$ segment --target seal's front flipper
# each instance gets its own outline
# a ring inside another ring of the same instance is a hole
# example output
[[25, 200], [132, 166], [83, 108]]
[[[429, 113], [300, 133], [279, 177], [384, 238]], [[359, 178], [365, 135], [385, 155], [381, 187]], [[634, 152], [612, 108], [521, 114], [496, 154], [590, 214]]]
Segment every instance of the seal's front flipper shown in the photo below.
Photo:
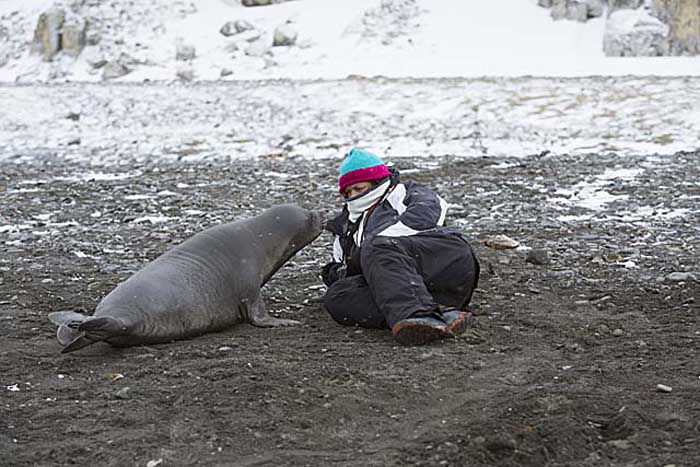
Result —
[[263, 301], [259, 293], [254, 300], [246, 305], [248, 309], [247, 315], [251, 324], [258, 327], [268, 327], [289, 326], [301, 324], [300, 322], [294, 320], [274, 318], [269, 315], [266, 309]]

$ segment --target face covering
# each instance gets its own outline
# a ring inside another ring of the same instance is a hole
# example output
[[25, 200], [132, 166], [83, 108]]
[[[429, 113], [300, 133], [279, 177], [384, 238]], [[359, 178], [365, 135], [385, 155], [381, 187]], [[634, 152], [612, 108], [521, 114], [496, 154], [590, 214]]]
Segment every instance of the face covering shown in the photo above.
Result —
[[349, 213], [349, 220], [354, 223], [355, 222], [370, 208], [385, 195], [391, 183], [391, 179], [387, 179], [386, 181], [374, 187], [364, 194], [355, 198], [351, 199], [346, 202]]

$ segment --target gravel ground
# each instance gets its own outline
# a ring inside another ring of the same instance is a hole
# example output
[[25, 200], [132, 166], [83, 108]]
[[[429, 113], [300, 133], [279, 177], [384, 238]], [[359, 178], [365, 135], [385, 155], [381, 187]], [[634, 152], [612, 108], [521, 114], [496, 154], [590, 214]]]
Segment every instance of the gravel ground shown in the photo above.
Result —
[[[404, 177], [433, 185], [452, 206], [447, 222], [461, 228], [471, 238], [482, 264], [482, 280], [473, 300], [478, 324], [463, 338], [418, 348], [398, 347], [387, 333], [337, 326], [321, 308], [320, 266], [328, 260], [331, 238], [324, 234], [280, 270], [264, 288], [264, 297], [272, 314], [302, 321], [301, 327], [261, 329], [246, 325], [172, 344], [116, 349], [102, 343], [62, 356], [46, 314], [62, 309], [91, 313], [98, 301], [120, 282], [173, 245], [214, 224], [254, 214], [271, 205], [290, 201], [325, 211], [339, 207], [335, 189], [336, 161], [298, 157], [282, 152], [250, 160], [189, 162], [124, 156], [118, 164], [95, 166], [35, 148], [32, 160], [0, 162], [0, 450], [3, 466], [108, 465], [287, 465], [664, 466], [694, 466], [700, 456], [700, 365], [698, 358], [700, 323], [696, 298], [700, 276], [697, 203], [700, 151], [620, 157], [614, 153], [509, 157], [405, 157], [395, 160]], [[486, 239], [501, 233], [521, 243], [515, 251], [487, 248]]]

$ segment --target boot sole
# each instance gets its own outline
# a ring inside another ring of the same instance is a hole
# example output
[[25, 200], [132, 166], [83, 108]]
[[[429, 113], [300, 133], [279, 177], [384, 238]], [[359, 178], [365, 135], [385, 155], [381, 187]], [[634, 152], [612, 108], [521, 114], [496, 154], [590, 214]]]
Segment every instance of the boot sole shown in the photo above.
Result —
[[412, 346], [423, 345], [433, 341], [448, 338], [455, 338], [454, 334], [446, 327], [440, 328], [417, 323], [398, 323], [392, 333], [394, 337], [401, 345]]

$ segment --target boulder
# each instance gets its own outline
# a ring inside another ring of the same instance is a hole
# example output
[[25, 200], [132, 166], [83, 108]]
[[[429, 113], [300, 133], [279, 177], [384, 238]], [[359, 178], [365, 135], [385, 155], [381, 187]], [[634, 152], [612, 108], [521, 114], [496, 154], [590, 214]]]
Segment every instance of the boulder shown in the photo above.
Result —
[[176, 77], [182, 81], [190, 82], [194, 80], [195, 76], [194, 70], [190, 67], [182, 67], [184, 68], [179, 68], [176, 72]]
[[76, 17], [64, 22], [61, 32], [60, 49], [70, 56], [77, 57], [81, 52], [85, 46], [86, 42], [86, 34], [87, 24], [85, 20], [79, 17]]
[[227, 37], [231, 36], [237, 33], [235, 26], [235, 22], [233, 21], [228, 21], [220, 28], [219, 33]]
[[608, 17], [604, 38], [604, 51], [607, 56], [662, 56], [668, 53], [668, 41], [669, 27], [657, 18], [651, 16], [646, 9], [641, 8], [636, 10], [625, 9], [616, 11]]
[[601, 17], [605, 11], [605, 6], [603, 0], [586, 0], [588, 18], [594, 18]]
[[237, 20], [235, 21], [234, 22], [234, 27], [237, 33], [241, 33], [247, 31], [256, 29], [255, 28], [255, 27], [251, 22], [244, 20]]
[[103, 67], [102, 76], [102, 80], [109, 80], [118, 78], [123, 76], [131, 72], [129, 68], [118, 60], [108, 61]]
[[255, 29], [255, 26], [251, 23], [245, 20], [236, 20], [234, 21], [228, 21], [221, 27], [220, 32], [223, 35], [227, 37], [247, 31]]
[[551, 17], [555, 20], [559, 20], [564, 19], [585, 22], [588, 18], [588, 6], [586, 0], [554, 0], [552, 3]]
[[295, 28], [291, 24], [287, 23], [277, 27], [274, 32], [273, 42], [273, 46], [289, 46], [294, 45], [297, 39], [298, 34]]
[[60, 51], [61, 45], [61, 31], [65, 18], [65, 11], [61, 9], [53, 9], [40, 14], [35, 31], [32, 46], [32, 51], [41, 54], [44, 61], [51, 61], [56, 54]]

